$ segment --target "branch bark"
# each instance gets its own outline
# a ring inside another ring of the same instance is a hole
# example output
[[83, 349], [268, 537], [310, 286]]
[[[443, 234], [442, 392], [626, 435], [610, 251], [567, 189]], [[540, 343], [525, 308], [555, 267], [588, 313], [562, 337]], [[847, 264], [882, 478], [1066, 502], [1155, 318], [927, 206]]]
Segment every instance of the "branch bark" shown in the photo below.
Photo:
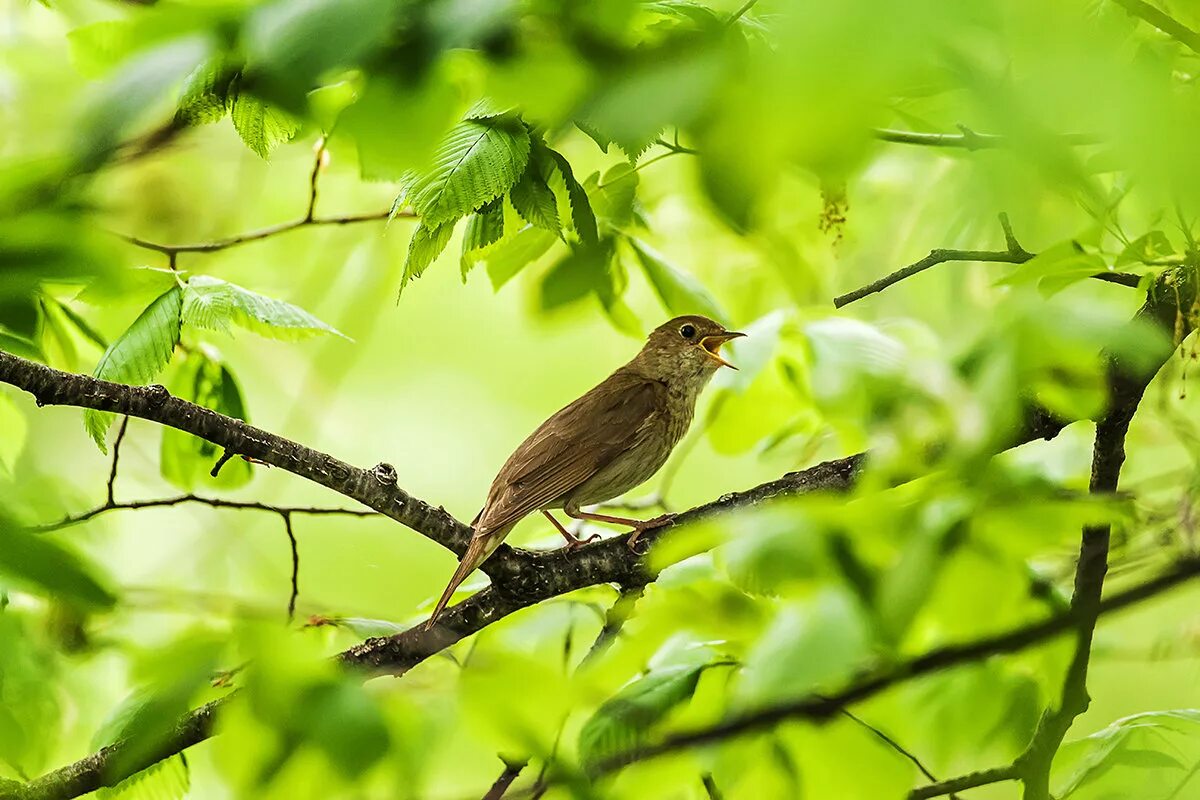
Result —
[[[457, 552], [463, 551], [470, 529], [442, 510], [410, 496], [396, 485], [395, 470], [384, 463], [371, 470], [360, 469], [315, 450], [171, 396], [162, 386], [131, 387], [62, 372], [0, 351], [0, 380], [32, 393], [40, 405], [73, 405], [135, 416], [168, 425], [304, 477], [367, 505]], [[564, 549], [535, 553], [502, 547], [484, 567], [493, 584], [445, 612], [430, 631], [419, 625], [394, 636], [369, 639], [339, 655], [341, 663], [374, 674], [400, 675], [429, 656], [520, 609], [549, 598], [603, 582], [632, 587], [652, 581], [643, 557], [631, 553], [620, 535], [568, 552]], [[609, 772], [628, 762], [769, 726], [793, 716], [823, 721], [844, 707], [918, 675], [1027, 647], [1079, 624], [1074, 611], [1002, 635], [940, 649], [854, 683], [835, 696], [808, 698], [746, 717], [735, 718], [710, 729], [681, 734], [645, 750], [621, 756], [608, 765]], [[731, 493], [678, 515], [673, 522], [642, 534], [651, 549], [668, 528], [785, 496], [850, 489], [861, 473], [867, 454], [858, 454], [800, 470], [742, 492]], [[25, 785], [19, 792], [0, 786], [0, 799], [69, 798], [112, 782], [104, 772], [118, 744]], [[1134, 323], [1148, 319], [1176, 335], [1181, 331], [1180, 316], [1190, 313], [1196, 294], [1190, 270], [1164, 271]], [[1154, 580], [1101, 602], [1100, 612], [1116, 609], [1166, 590], [1200, 572], [1200, 561], [1187, 561]], [[131, 768], [140, 769], [208, 737], [214, 708], [211, 704], [187, 716], [156, 758]], [[1038, 407], [1030, 408], [1024, 428], [1009, 445], [1055, 436], [1067, 423]], [[1120, 401], [1119, 391], [1113, 390], [1113, 403]], [[1170, 356], [1167, 348], [1158, 363]]]

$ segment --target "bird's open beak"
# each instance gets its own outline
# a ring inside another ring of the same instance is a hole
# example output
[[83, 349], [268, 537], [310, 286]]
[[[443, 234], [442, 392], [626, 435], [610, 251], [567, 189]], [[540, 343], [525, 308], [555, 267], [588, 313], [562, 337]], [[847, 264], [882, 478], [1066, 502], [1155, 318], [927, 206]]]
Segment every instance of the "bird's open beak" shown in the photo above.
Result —
[[723, 359], [719, 353], [721, 346], [725, 343], [733, 339], [745, 336], [745, 333], [729, 331], [724, 333], [706, 336], [700, 340], [699, 345], [713, 358], [720, 364], [736, 370], [737, 367]]

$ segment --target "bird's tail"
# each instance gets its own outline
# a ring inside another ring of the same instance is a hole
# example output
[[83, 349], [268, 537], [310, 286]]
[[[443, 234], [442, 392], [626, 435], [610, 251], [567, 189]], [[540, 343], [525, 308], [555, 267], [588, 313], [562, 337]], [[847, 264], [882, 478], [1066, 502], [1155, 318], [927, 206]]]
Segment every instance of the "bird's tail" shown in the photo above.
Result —
[[441, 596], [429, 620], [425, 626], [426, 631], [432, 627], [460, 584], [479, 566], [488, 558], [505, 537], [507, 530], [477, 532], [472, 538], [461, 560], [448, 585]]

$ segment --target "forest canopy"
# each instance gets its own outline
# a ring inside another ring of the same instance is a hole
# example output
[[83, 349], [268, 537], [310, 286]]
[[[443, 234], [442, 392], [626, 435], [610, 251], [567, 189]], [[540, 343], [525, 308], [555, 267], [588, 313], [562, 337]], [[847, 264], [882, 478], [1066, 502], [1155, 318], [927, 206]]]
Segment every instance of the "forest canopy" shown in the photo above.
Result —
[[[1195, 382], [1200, 202], [1200, 12], [1180, 1], [719, 0], [24, 0], [5, 8], [0, 44], [0, 798], [568, 798], [1200, 798], [1196, 512], [1200, 449]], [[575, 549], [534, 512], [427, 625], [497, 470], [532, 429], [635, 355], [650, 330], [680, 314], [701, 314], [737, 331], [686, 435], [658, 475], [609, 507], [655, 523], [631, 550], [625, 529], [586, 523], [574, 532], [605, 537]]]

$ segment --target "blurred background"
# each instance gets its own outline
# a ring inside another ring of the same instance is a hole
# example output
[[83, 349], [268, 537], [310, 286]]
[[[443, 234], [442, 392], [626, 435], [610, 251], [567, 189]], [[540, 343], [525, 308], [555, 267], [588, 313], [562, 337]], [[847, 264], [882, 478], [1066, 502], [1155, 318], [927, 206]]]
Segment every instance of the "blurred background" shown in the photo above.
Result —
[[[635, 493], [680, 511], [825, 460], [869, 449], [876, 457], [852, 494], [774, 503], [679, 531], [655, 563], [664, 569], [597, 668], [577, 670], [618, 592], [595, 586], [518, 613], [397, 678], [362, 682], [336, 672], [326, 655], [423, 621], [456, 563], [447, 550], [385, 518], [292, 515], [300, 562], [295, 618], [289, 623], [290, 543], [278, 514], [195, 505], [108, 511], [56, 531], [28, 532], [104, 504], [117, 428], [0, 386], [0, 525], [17, 537], [0, 563], [0, 776], [25, 781], [123, 736], [149, 743], [180, 713], [237, 685], [246, 689], [221, 717], [220, 734], [104, 796], [480, 798], [508, 760], [530, 761], [511, 793], [550, 781], [547, 797], [900, 797], [927, 780], [904, 755], [854, 719], [791, 723], [583, 781], [590, 760], [746, 710], [845, 685], [868, 669], [1031, 622], [1067, 608], [1081, 525], [1114, 523], [1111, 584], [1130, 586], [1193, 549], [1198, 434], [1191, 337], [1157, 374], [1132, 426], [1120, 497], [1087, 497], [1094, 418], [1105, 404], [1104, 350], [1150, 370], [1165, 333], [1127, 326], [1160, 270], [1191, 262], [1199, 206], [1197, 13], [1191, 5], [1143, 5], [1110, 0], [935, 2], [504, 2], [500, 0], [121, 3], [95, 0], [8, 1], [0, 15], [0, 349], [66, 370], [152, 383], [364, 468], [390, 462], [403, 490], [469, 521], [508, 454], [539, 423], [634, 355], [647, 332], [676, 313], [709, 313], [750, 336], [729, 348], [733, 363], [705, 393], [691, 433], [662, 474]], [[1199, 797], [1197, 589], [1187, 586], [1102, 622], [1092, 653], [1091, 706], [1072, 729], [1055, 769], [1056, 797]], [[939, 779], [1013, 760], [1057, 696], [1072, 648], [1063, 640], [911, 681], [850, 710], [912, 751]], [[346, 507], [352, 502], [285, 472], [235, 461], [209, 479], [218, 449], [135, 418], [121, 439], [117, 502], [195, 494], [283, 507]], [[486, 151], [447, 221], [445, 249], [423, 258], [411, 241], [435, 215], [429, 196], [464, 125], [525, 143], [526, 159]], [[993, 250], [994, 264], [956, 258], [838, 310], [831, 301], [938, 249]], [[155, 364], [142, 311], [178, 289], [183, 329]], [[1031, 399], [1073, 423], [1057, 437], [1003, 453]], [[541, 163], [555, 225], [538, 224], [508, 194], [528, 163]], [[668, 681], [666, 695], [630, 723], [604, 702], [641, 680]], [[532, 517], [508, 541], [521, 547], [559, 547], [560, 538]], [[57, 579], [40, 577], [11, 553], [35, 534]], [[480, 247], [471, 225], [497, 197], [505, 233]], [[195, 307], [209, 278], [225, 303], [215, 323]], [[310, 222], [251, 241], [221, 241], [307, 217]], [[592, 235], [570, 192], [576, 179], [596, 220]], [[1032, 260], [1010, 259], [1000, 213]], [[980, 800], [1018, 796], [1016, 783], [972, 790]], [[1142, 288], [1087, 278], [1118, 271]], [[208, 242], [212, 252], [172, 252], [170, 245]]]

